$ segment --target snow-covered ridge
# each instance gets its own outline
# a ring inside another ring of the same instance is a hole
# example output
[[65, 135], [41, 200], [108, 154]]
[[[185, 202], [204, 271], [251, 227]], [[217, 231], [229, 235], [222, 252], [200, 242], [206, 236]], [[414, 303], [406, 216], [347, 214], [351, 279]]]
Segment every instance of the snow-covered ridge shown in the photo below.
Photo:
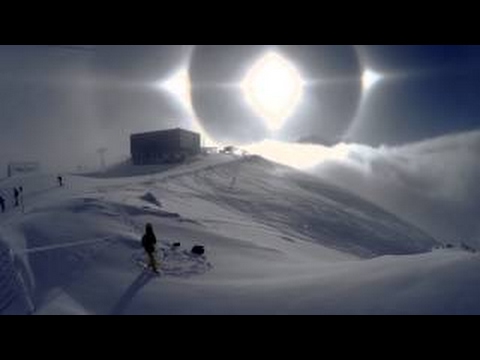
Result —
[[[1, 242], [14, 253], [14, 265], [21, 280], [21, 289], [14, 301], [5, 296], [2, 313], [27, 313], [34, 308], [36, 314], [117, 314], [326, 313], [379, 313], [480, 312], [480, 295], [471, 289], [478, 288], [478, 278], [472, 275], [480, 266], [477, 255], [454, 250], [429, 251], [438, 244], [429, 236], [370, 203], [310, 176], [256, 157], [239, 158], [215, 155], [175, 168], [132, 176], [99, 178], [76, 176], [67, 177], [64, 189], [56, 187], [55, 176], [41, 175], [0, 182], [1, 190], [22, 184], [25, 189], [25, 213], [13, 208], [0, 217]], [[164, 275], [157, 279], [144, 273], [135, 263], [143, 257], [140, 240], [146, 222], [152, 223], [160, 240], [159, 256]], [[196, 244], [205, 246], [208, 252], [201, 258], [188, 252]], [[456, 283], [442, 281], [447, 276], [454, 276]], [[174, 242], [182, 243], [180, 248], [171, 247]]]

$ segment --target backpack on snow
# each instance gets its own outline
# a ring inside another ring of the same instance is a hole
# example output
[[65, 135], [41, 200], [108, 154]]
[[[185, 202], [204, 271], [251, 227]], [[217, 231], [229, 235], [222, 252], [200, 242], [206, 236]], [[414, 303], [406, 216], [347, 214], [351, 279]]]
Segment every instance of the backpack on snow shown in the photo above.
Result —
[[205, 247], [203, 246], [194, 246], [191, 251], [193, 253], [191, 254], [200, 255], [204, 255], [205, 253]]

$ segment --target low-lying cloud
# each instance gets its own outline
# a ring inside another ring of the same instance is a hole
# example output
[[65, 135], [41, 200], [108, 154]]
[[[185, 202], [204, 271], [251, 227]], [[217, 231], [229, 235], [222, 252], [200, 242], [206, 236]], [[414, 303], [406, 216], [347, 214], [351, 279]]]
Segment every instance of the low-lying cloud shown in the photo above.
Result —
[[441, 241], [458, 243], [462, 242], [480, 246], [480, 223], [478, 219], [480, 212], [480, 131], [451, 135], [399, 147], [374, 147], [356, 144], [339, 144], [333, 147], [305, 144], [293, 144], [271, 141], [266, 141], [246, 148], [249, 152], [260, 155], [270, 160], [300, 169], [309, 171], [323, 179], [350, 191], [380, 206], [428, 232]]
[[353, 144], [336, 146], [348, 149], [346, 156], [342, 158], [323, 161], [312, 170], [316, 175], [351, 191], [379, 205], [429, 232], [440, 240], [454, 242], [464, 242], [480, 245], [480, 223], [478, 219], [480, 212], [480, 131], [456, 134], [405, 146], [392, 148], [382, 147], [376, 148]]

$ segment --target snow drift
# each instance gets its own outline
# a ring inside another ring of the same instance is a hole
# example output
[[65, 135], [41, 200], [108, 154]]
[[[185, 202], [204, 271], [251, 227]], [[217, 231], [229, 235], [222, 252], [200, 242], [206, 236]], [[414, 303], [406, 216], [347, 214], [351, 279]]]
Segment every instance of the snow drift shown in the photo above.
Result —
[[[4, 190], [19, 182], [25, 187], [25, 213], [11, 208], [0, 219], [2, 246], [13, 251], [15, 276], [20, 280], [18, 290], [2, 291], [2, 313], [69, 314], [259, 314], [480, 313], [480, 301], [478, 272], [480, 263], [477, 255], [455, 250], [430, 251], [438, 244], [430, 236], [372, 204], [315, 178], [257, 157], [238, 158], [225, 155], [211, 155], [195, 162], [156, 173], [120, 178], [67, 177], [65, 188], [55, 187], [55, 177], [46, 175], [10, 180], [0, 184]], [[164, 274], [158, 279], [136, 265], [143, 256], [140, 240], [146, 222], [152, 223], [160, 240], [158, 257]], [[204, 245], [208, 252], [203, 256], [194, 256], [189, 250], [196, 245]], [[5, 276], [13, 268], [10, 262], [7, 270], [2, 270], [2, 282]]]

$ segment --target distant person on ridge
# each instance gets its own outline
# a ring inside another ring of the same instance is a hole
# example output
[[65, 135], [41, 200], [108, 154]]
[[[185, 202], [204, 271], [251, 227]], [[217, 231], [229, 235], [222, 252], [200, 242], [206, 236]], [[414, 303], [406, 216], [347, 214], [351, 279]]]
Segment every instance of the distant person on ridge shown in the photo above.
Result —
[[0, 198], [0, 208], [2, 213], [6, 212], [5, 211], [5, 200], [1, 195]]
[[22, 208], [22, 212], [25, 212], [24, 203], [24, 190], [22, 186], [20, 186], [19, 189], [19, 195], [20, 203]]
[[19, 189], [15, 188], [14, 189], [14, 193], [15, 205], [13, 206], [18, 207], [19, 205], [19, 199], [20, 193]]
[[63, 178], [62, 176], [58, 176], [57, 178], [59, 186], [62, 187], [63, 187]]
[[152, 224], [146, 224], [146, 230], [145, 234], [142, 239], [142, 245], [148, 257], [148, 265], [155, 273], [159, 274], [157, 262], [155, 258], [155, 253], [156, 249], [157, 239], [154, 233]]

